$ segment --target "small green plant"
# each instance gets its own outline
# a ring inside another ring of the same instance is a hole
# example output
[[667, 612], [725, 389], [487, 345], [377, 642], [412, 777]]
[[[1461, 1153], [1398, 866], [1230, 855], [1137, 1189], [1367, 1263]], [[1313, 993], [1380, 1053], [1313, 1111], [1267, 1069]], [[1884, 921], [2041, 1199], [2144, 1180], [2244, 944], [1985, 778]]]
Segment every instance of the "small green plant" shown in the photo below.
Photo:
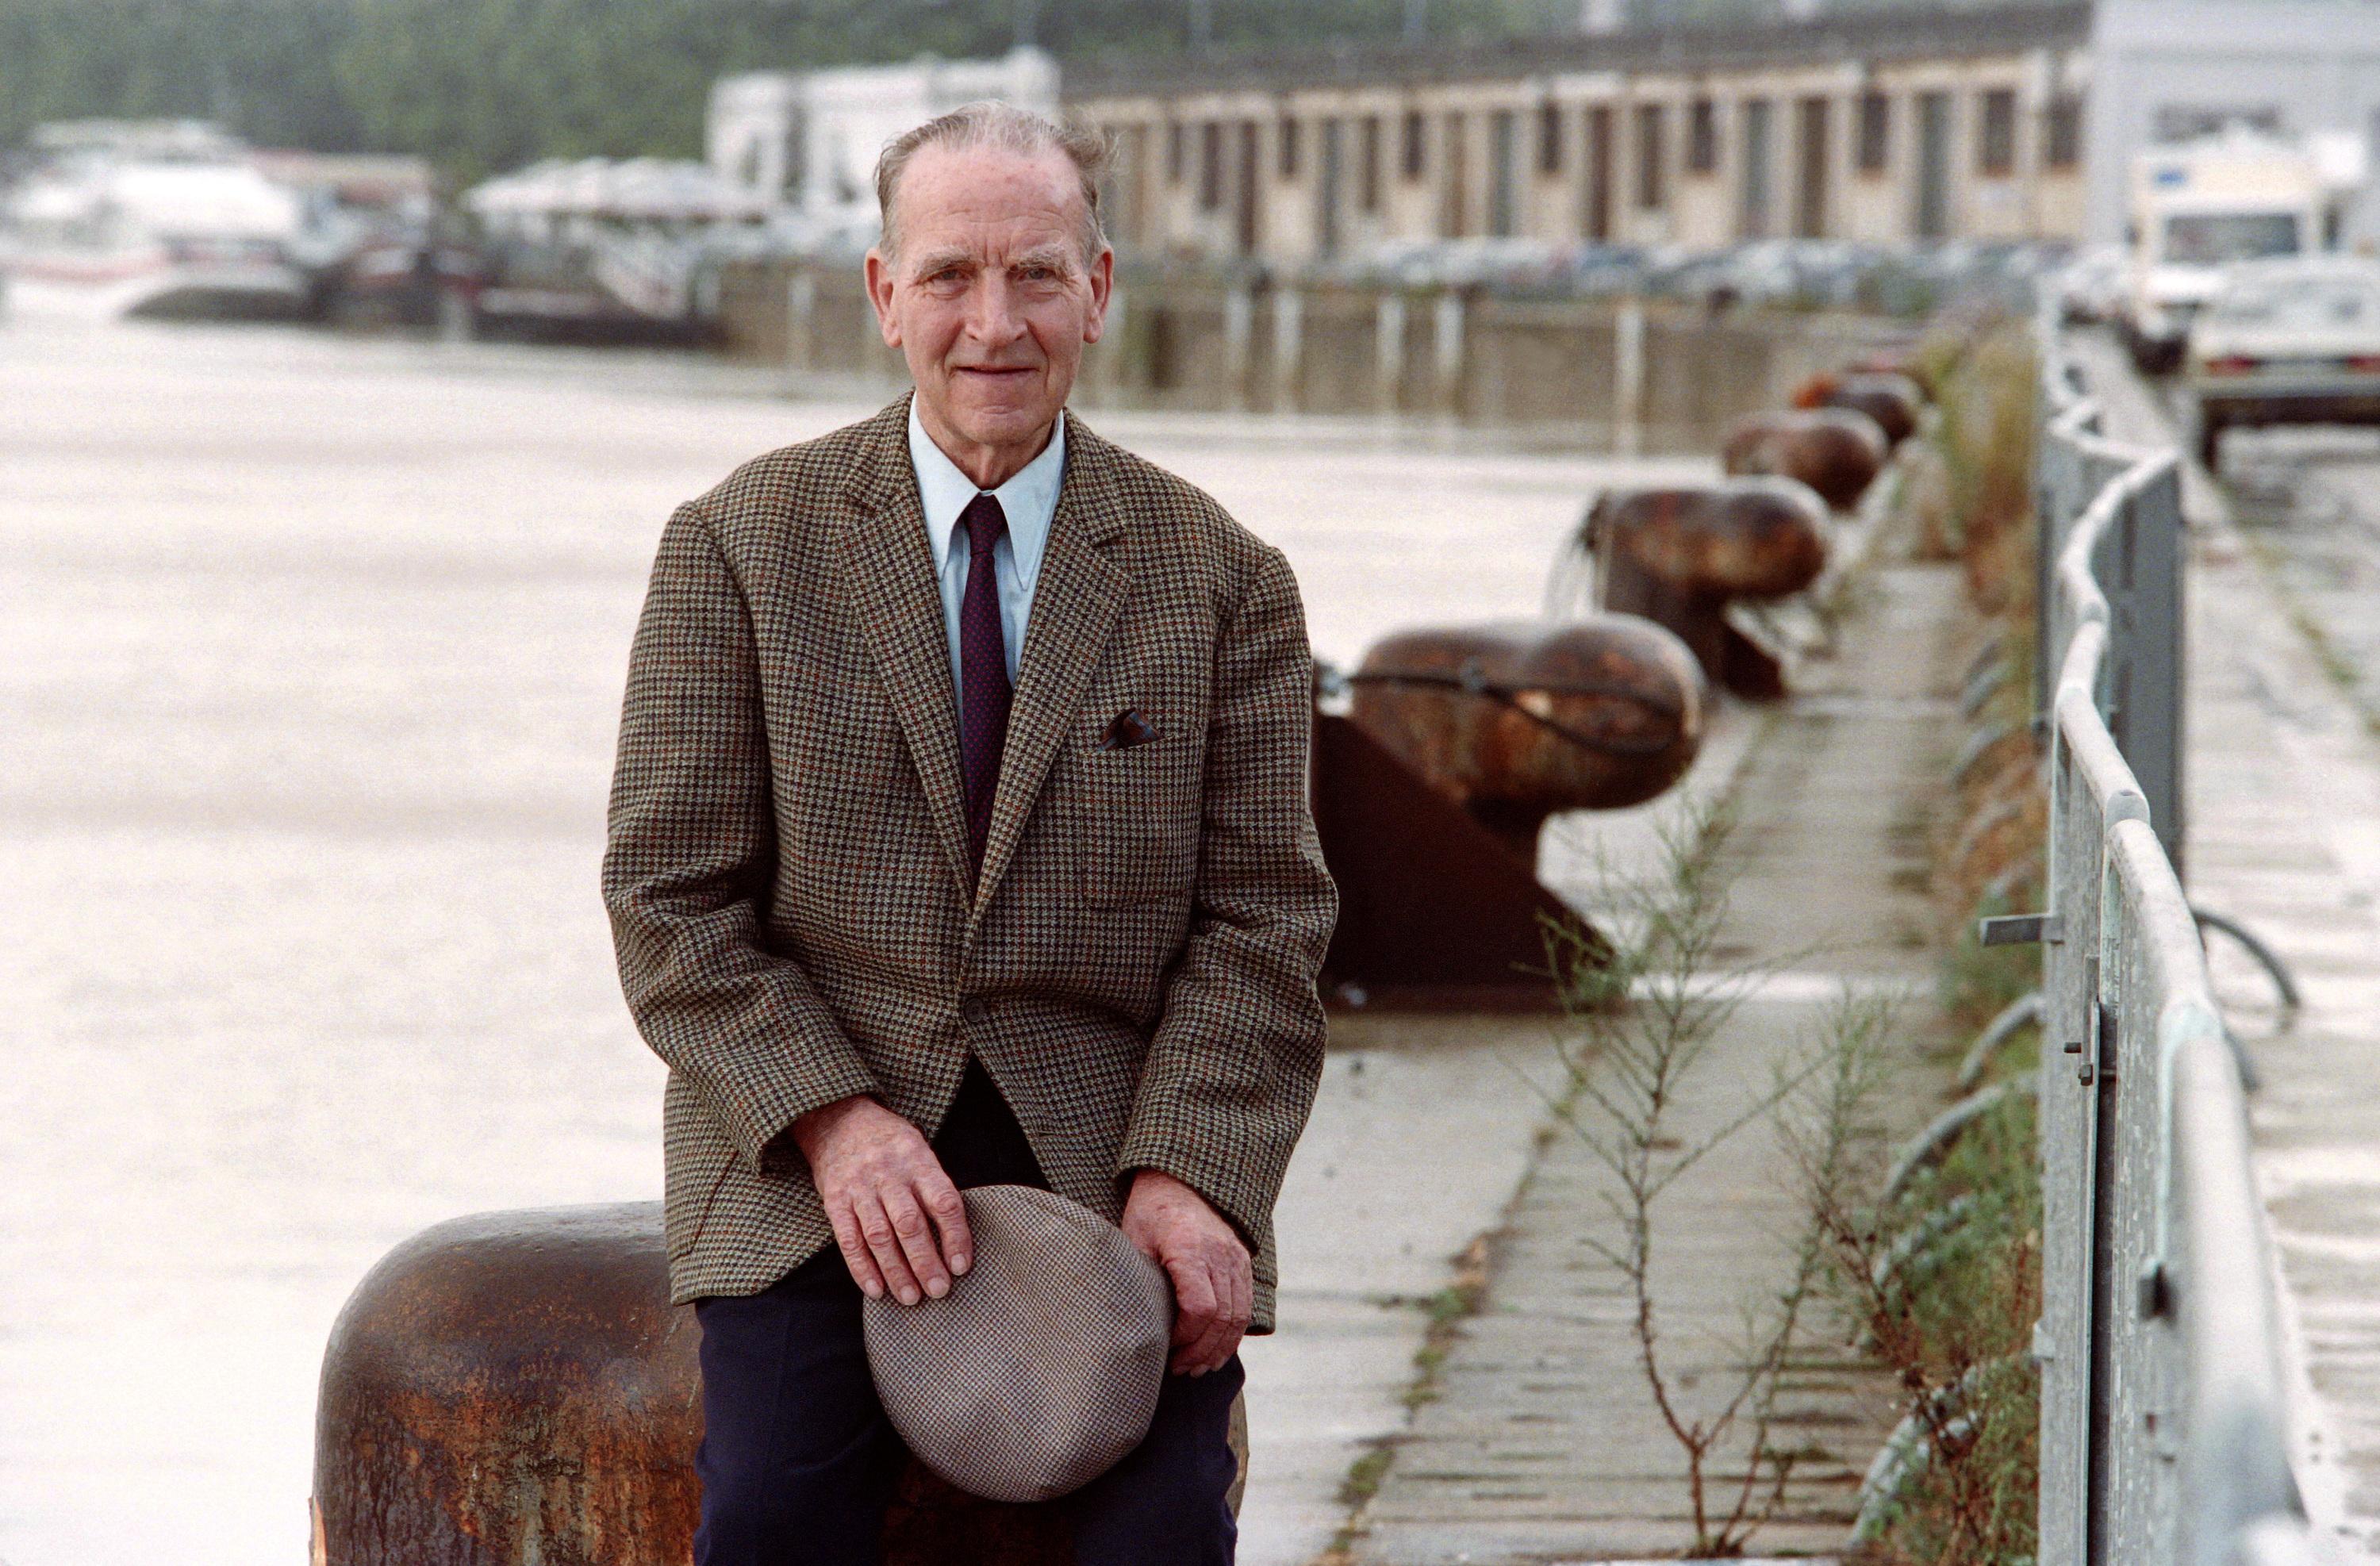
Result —
[[[1790, 1369], [1824, 1256], [1815, 1232], [1790, 1247], [1784, 1277], [1745, 1313], [1744, 1340], [1729, 1375], [1682, 1376], [1666, 1354], [1662, 1310], [1653, 1281], [1661, 1199], [1688, 1170], [1772, 1111], [1797, 1087], [1794, 1071], [1753, 1092], [1714, 1130], [1688, 1135], [1681, 1125], [1684, 1103], [1715, 1038], [1766, 968], [1723, 969], [1717, 960], [1727, 898], [1720, 854], [1732, 822], [1722, 807], [1686, 813], [1661, 834], [1659, 874], [1642, 882], [1603, 869], [1612, 906], [1599, 938], [1572, 924], [1554, 928], [1548, 943], [1571, 1026], [1558, 1047], [1570, 1088], [1552, 1106], [1608, 1176], [1600, 1195], [1611, 1220], [1609, 1238], [1588, 1237], [1590, 1250], [1618, 1275], [1629, 1298], [1629, 1325], [1643, 1378], [1661, 1422], [1685, 1456], [1693, 1556], [1734, 1556], [1778, 1509], [1803, 1448], [1772, 1443], [1779, 1387]], [[1745, 1454], [1741, 1475], [1723, 1474], [1720, 1454], [1740, 1449]]]

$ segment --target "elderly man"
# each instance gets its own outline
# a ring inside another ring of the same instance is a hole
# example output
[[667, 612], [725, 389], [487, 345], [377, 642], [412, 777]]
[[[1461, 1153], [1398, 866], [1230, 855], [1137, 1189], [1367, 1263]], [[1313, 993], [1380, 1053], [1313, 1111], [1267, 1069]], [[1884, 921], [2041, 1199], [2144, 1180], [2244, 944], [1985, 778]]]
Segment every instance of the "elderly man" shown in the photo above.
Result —
[[1104, 441], [1063, 410], [1085, 346], [1100, 337], [1113, 269], [1097, 212], [1104, 144], [1014, 109], [978, 104], [929, 123], [890, 145], [877, 173], [883, 234], [865, 270], [885, 341], [905, 355], [915, 392], [863, 423], [758, 458], [671, 516], [631, 658], [603, 879], [626, 994], [643, 1035], [671, 1068], [665, 1105], [667, 1233], [674, 1298], [698, 1306], [706, 1420], [700, 1562], [872, 1561], [901, 1449], [877, 1402], [862, 1344], [861, 1297], [939, 1298], [971, 1265], [963, 1186], [1014, 1182], [1048, 1187], [1111, 1219], [1165, 1271], [1176, 1299], [1172, 1374], [1142, 1445], [1068, 1501], [1082, 1566], [1230, 1561], [1228, 1413], [1240, 1383], [1239, 1338], [1272, 1329], [1275, 1264], [1269, 1212], [1318, 1080], [1324, 1026], [1314, 981], [1336, 911], [1306, 804], [1310, 658], [1290, 568], [1196, 488]]

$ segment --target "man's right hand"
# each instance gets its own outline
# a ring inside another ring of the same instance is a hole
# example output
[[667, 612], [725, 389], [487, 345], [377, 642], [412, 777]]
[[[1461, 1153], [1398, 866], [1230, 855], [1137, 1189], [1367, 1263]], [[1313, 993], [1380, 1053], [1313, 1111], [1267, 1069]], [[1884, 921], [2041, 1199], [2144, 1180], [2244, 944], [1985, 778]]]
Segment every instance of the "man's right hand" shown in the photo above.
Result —
[[851, 1277], [870, 1298], [892, 1296], [907, 1306], [948, 1293], [953, 1276], [964, 1275], [972, 1264], [972, 1245], [964, 1202], [924, 1135], [912, 1123], [870, 1097], [859, 1096], [838, 1100], [797, 1118], [791, 1131], [807, 1159]]

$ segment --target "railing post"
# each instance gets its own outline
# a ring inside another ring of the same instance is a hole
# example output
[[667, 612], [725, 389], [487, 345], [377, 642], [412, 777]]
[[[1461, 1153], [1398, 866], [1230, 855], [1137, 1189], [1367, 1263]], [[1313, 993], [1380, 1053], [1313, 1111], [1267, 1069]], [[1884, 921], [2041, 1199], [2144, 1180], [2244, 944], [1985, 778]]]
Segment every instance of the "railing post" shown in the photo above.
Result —
[[1437, 409], [1444, 418], [1460, 419], [1464, 358], [1465, 300], [1460, 289], [1449, 288], [1439, 293], [1435, 303], [1434, 337]]
[[1295, 411], [1301, 382], [1302, 354], [1303, 293], [1294, 286], [1284, 285], [1276, 289], [1273, 296], [1273, 409], [1277, 412]]
[[[2035, 1329], [2034, 1353], [2040, 1373], [2038, 1559], [2042, 1566], [2087, 1566], [2091, 1451], [2094, 1148], [2095, 1120], [2088, 1086], [2078, 1078], [2090, 1046], [2100, 881], [2096, 803], [2080, 776], [2052, 705], [2048, 905], [2065, 939], [2043, 948], [2043, 1013], [2037, 1118], [2042, 1184], [2042, 1317]], [[2053, 645], [2043, 649], [2044, 660], [2056, 667], [2064, 649]]]
[[813, 368], [814, 354], [813, 323], [816, 308], [816, 278], [806, 263], [798, 262], [788, 281], [785, 339], [785, 360], [787, 370], [805, 370]]
[[1396, 415], [1401, 406], [1404, 373], [1404, 344], [1406, 325], [1406, 300], [1392, 285], [1379, 297], [1376, 309], [1376, 399], [1378, 412], [1384, 417]]
[[1642, 299], [1632, 293], [1621, 301], [1614, 321], [1613, 407], [1614, 421], [1611, 449], [1616, 456], [1633, 457], [1640, 454], [1644, 436], [1645, 317]]
[[2127, 760], [2140, 782], [2155, 829], [2178, 878], [2185, 880], [2185, 633], [2183, 591], [2184, 555], [2179, 462], [2170, 461], [2139, 488], [2130, 507], [2121, 575], [2120, 658], [2127, 672], [2127, 693], [2117, 733]]
[[1248, 382], [1253, 329], [1253, 295], [1246, 284], [1235, 283], [1228, 288], [1224, 299], [1225, 379], [1224, 394], [1226, 409], [1235, 412], [1245, 411], [1248, 399]]
[[[2054, 637], [2054, 585], [2056, 562], [2063, 541], [2070, 504], [2072, 449], [2060, 435], [2054, 434], [2059, 407], [2048, 392], [2046, 373], [2037, 407], [2035, 440], [2035, 653], [2034, 717], [2037, 731], [2046, 734], [2056, 686], [2058, 658]], [[2046, 363], [2053, 362], [2057, 346], [2053, 335], [2042, 344]]]

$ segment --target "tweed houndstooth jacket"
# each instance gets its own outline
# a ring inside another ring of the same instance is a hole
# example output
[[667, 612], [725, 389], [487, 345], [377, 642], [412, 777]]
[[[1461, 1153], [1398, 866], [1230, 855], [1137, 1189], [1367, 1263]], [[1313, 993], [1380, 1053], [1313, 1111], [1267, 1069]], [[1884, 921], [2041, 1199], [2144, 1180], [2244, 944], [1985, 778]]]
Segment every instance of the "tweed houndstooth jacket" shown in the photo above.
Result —
[[[673, 1301], [757, 1293], [833, 1242], [789, 1124], [812, 1108], [868, 1092], [932, 1135], [973, 1051], [1006, 1096], [1055, 1190], [1116, 1220], [1134, 1170], [1157, 1169], [1196, 1188], [1238, 1228], [1255, 1254], [1255, 1331], [1271, 1329], [1277, 1269], [1270, 1211], [1319, 1079], [1325, 1028], [1315, 980], [1337, 913], [1306, 792], [1312, 677], [1301, 603], [1288, 564], [1191, 485], [1070, 422], [1065, 470], [1026, 632], [979, 885], [971, 895], [947, 636], [906, 438], [906, 397], [865, 422], [756, 458], [667, 520], [631, 654], [601, 879], [625, 995], [642, 1035], [671, 1069], [663, 1104], [667, 1242]], [[1155, 734], [1127, 747], [1110, 743], [1128, 710]]]

